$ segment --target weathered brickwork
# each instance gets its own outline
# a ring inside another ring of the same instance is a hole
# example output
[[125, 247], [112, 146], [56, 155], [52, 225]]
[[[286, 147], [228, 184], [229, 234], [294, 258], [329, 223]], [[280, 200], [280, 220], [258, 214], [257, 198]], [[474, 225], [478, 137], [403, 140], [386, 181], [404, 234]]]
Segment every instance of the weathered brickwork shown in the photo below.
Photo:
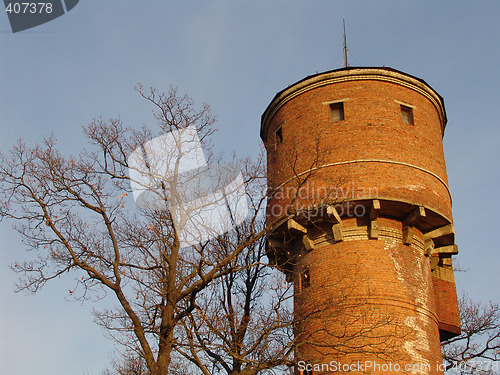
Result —
[[[346, 240], [335, 245], [325, 246], [313, 250], [302, 257], [298, 267], [308, 267], [310, 274], [310, 286], [299, 293], [296, 302], [296, 315], [305, 317], [302, 329], [306, 331], [307, 342], [299, 350], [301, 358], [319, 363], [329, 362], [333, 359], [343, 362], [362, 361], [373, 361], [406, 364], [416, 364], [427, 363], [433, 366], [440, 361], [440, 351], [438, 327], [430, 270], [422, 249], [403, 245], [400, 239], [382, 236], [376, 240]], [[318, 314], [311, 314], [309, 309], [318, 309]], [[326, 347], [321, 346], [322, 342], [327, 342]]]
[[[296, 317], [297, 359], [310, 363], [376, 361], [380, 363], [431, 364], [431, 370], [414, 370], [398, 373], [443, 373], [436, 365], [441, 363], [439, 339], [458, 334], [460, 324], [450, 256], [456, 253], [451, 206], [442, 142], [446, 121], [443, 99], [422, 80], [388, 68], [346, 68], [309, 77], [278, 93], [264, 113], [262, 119], [261, 136], [267, 148], [269, 196], [267, 212], [269, 223], [287, 214], [293, 219], [280, 225], [269, 237], [269, 255], [294, 283], [297, 294], [295, 302]], [[376, 369], [364, 369], [361, 373], [377, 374]], [[410, 121], [402, 111], [411, 112]]]

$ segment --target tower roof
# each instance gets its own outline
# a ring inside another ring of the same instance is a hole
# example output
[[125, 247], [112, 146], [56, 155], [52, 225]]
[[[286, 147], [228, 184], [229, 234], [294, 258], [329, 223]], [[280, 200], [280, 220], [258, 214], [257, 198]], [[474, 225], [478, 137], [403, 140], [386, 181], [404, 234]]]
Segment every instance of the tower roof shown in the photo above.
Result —
[[365, 80], [376, 80], [395, 83], [407, 87], [416, 91], [427, 97], [434, 105], [439, 114], [443, 135], [447, 120], [444, 104], [444, 99], [428, 84], [422, 79], [389, 67], [346, 67], [315, 74], [298, 81], [277, 93], [262, 115], [261, 120], [261, 128], [260, 133], [261, 139], [265, 140], [266, 131], [270, 120], [283, 104], [302, 93], [313, 89], [317, 87], [346, 81]]

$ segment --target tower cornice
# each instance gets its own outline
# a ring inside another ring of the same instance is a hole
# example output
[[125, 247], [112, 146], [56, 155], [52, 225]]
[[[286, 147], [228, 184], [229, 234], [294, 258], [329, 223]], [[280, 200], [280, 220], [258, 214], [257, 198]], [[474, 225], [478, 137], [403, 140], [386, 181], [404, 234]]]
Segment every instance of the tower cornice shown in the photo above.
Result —
[[317, 74], [309, 76], [289, 86], [283, 90], [277, 93], [262, 115], [260, 135], [262, 140], [265, 142], [269, 122], [280, 108], [290, 100], [307, 91], [323, 86], [342, 82], [362, 80], [372, 80], [390, 82], [409, 88], [419, 93], [429, 99], [435, 107], [438, 113], [440, 119], [442, 136], [443, 135], [447, 121], [446, 113], [443, 98], [429, 85], [422, 79], [394, 69], [385, 67], [347, 67]]

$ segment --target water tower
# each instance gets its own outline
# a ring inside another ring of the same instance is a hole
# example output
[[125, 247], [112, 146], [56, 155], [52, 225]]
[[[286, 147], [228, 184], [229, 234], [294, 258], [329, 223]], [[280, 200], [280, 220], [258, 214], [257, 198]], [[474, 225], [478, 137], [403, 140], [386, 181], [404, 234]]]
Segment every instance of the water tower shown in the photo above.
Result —
[[310, 366], [296, 366], [296, 373], [317, 374], [334, 371], [330, 366], [343, 366], [344, 373], [421, 373], [442, 374], [440, 342], [461, 332], [451, 255], [458, 253], [454, 238], [451, 198], [447, 177], [442, 141], [447, 120], [442, 97], [421, 79], [390, 68], [356, 68], [348, 67], [310, 76], [288, 87], [276, 95], [262, 115], [261, 136], [267, 148], [269, 193], [267, 211], [268, 222], [277, 221], [268, 239], [268, 255], [294, 284], [296, 361]]

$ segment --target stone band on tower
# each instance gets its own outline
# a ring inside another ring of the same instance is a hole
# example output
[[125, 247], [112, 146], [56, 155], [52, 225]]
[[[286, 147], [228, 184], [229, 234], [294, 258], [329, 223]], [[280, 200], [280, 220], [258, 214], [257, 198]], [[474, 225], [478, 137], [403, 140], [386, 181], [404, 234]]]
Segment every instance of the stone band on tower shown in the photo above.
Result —
[[[383, 367], [349, 369], [349, 373], [386, 373], [389, 365], [400, 365], [402, 373], [423, 373], [442, 374], [440, 341], [460, 333], [460, 323], [451, 256], [457, 253], [454, 237], [451, 203], [442, 143], [446, 121], [443, 99], [423, 80], [390, 68], [343, 68], [307, 77], [278, 93], [262, 115], [261, 136], [267, 149], [269, 193], [267, 211], [268, 223], [281, 219], [268, 238], [268, 255], [295, 285], [295, 308], [296, 361], [311, 364], [330, 364], [332, 360], [344, 365], [367, 361]], [[410, 370], [403, 370], [406, 365], [416, 366]], [[314, 373], [328, 372], [325, 368]]]

